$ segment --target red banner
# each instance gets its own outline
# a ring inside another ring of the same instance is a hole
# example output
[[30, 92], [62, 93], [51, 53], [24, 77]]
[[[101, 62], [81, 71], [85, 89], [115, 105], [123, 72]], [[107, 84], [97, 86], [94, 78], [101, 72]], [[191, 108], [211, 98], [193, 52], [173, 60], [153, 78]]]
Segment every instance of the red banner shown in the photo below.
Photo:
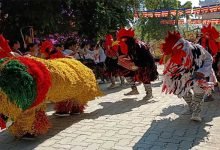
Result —
[[152, 12], [148, 12], [148, 15], [150, 18], [154, 17], [154, 13]]
[[161, 13], [161, 17], [168, 17], [169, 15], [169, 11], [162, 11]]
[[144, 12], [142, 13], [143, 17], [146, 17], [149, 18], [147, 17], [152, 18], [154, 16], [153, 13], [154, 12]]
[[178, 15], [180, 16], [184, 14], [184, 11], [182, 10], [178, 10]]
[[154, 15], [156, 18], [160, 18], [161, 16], [161, 12], [155, 12]]
[[186, 9], [185, 12], [185, 14], [192, 14], [192, 10], [190, 9]]
[[[183, 9], [175, 10], [169, 10], [153, 11], [140, 11], [139, 14], [142, 14], [143, 17], [151, 18], [152, 17], [168, 17], [169, 15], [169, 14], [173, 16], [176, 16], [177, 15], [177, 11], [178, 11], [178, 15], [180, 16], [184, 14], [184, 12], [189, 15], [190, 14], [196, 14], [196, 15], [208, 13], [213, 12], [220, 12], [220, 5], [218, 4], [219, 5], [206, 6], [199, 8], [201, 7], [197, 7], [192, 9], [188, 9], [182, 10]], [[134, 17], [138, 17], [137, 12], [136, 14], [135, 12]]]
[[193, 14], [200, 14], [201, 12], [201, 8], [194, 8], [193, 10]]
[[210, 12], [217, 12], [218, 10], [218, 6], [210, 6], [209, 8]]
[[170, 10], [170, 14], [174, 16], [176, 16], [176, 11], [178, 10]]
[[163, 20], [159, 23], [164, 24], [171, 25], [175, 25], [175, 20]]
[[207, 5], [206, 7], [202, 7], [201, 9], [201, 13], [208, 13], [209, 11], [209, 7]]
[[[188, 20], [188, 23], [191, 24], [201, 24], [206, 25], [210, 24], [210, 23], [214, 25], [219, 24], [220, 24], [220, 19], [218, 19], [204, 20], [195, 19], [193, 20]], [[160, 24], [161, 22], [161, 24], [170, 25], [174, 25], [175, 24], [175, 20], [161, 20]], [[178, 20], [178, 24], [184, 24], [184, 20]]]

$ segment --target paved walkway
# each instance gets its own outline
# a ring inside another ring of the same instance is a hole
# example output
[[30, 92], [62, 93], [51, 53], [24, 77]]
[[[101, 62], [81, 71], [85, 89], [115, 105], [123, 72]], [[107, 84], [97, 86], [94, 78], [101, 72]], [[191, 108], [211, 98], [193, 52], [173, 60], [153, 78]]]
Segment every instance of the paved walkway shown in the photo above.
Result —
[[[0, 150], [29, 150], [33, 149], [40, 150], [82, 150], [80, 149], [93, 150], [97, 149], [104, 150], [158, 150], [162, 149], [173, 150], [178, 149], [185, 150], [190, 149], [197, 150], [211, 150], [220, 149], [220, 103], [219, 99], [220, 95], [215, 94], [215, 101], [213, 102], [205, 103], [203, 113], [204, 119], [202, 123], [197, 123], [190, 121], [190, 115], [181, 115], [186, 108], [184, 101], [174, 96], [161, 94], [161, 85], [162, 83], [161, 78], [153, 83], [153, 90], [154, 98], [148, 101], [142, 100], [144, 93], [143, 84], [138, 87], [141, 94], [137, 96], [133, 96], [125, 97], [123, 94], [129, 91], [129, 88], [118, 88], [111, 90], [105, 90], [107, 95], [94, 101], [89, 102], [88, 106], [84, 114], [63, 118], [58, 118], [52, 115], [54, 111], [48, 107], [48, 115], [54, 127], [44, 136], [39, 137], [33, 141], [15, 140], [9, 133], [5, 132], [0, 133]], [[163, 70], [159, 67], [160, 72]]]

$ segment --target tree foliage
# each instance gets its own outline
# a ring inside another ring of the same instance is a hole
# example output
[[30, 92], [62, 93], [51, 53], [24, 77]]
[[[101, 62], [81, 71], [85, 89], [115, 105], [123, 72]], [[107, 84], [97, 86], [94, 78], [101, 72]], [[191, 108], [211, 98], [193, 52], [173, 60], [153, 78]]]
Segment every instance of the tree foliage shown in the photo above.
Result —
[[181, 4], [180, 1], [176, 0], [145, 0], [145, 7], [149, 10], [161, 10], [166, 9], [164, 10], [169, 9], [177, 9], [180, 4]]
[[175, 29], [175, 27], [171, 25], [161, 25], [160, 23], [161, 19], [159, 18], [148, 18], [150, 19], [145, 18], [141, 18], [138, 22], [136, 26], [136, 33], [138, 37], [142, 40], [147, 41], [153, 40], [158, 40], [162, 39], [166, 36], [167, 32], [167, 31], [171, 31]]
[[67, 24], [68, 22], [64, 20], [63, 21], [62, 12], [62, 0], [4, 0], [2, 5], [2, 9], [3, 13], [8, 14], [8, 18], [7, 19], [4, 23], [2, 30], [5, 34], [12, 36], [11, 33], [18, 34], [20, 29], [25, 27], [28, 26], [32, 26], [39, 31], [43, 33], [48, 33], [52, 31], [58, 31], [63, 26]]
[[[171, 17], [161, 18], [145, 18], [143, 17], [139, 19], [136, 25], [136, 32], [139, 38], [143, 39], [141, 40], [149, 41], [154, 39], [157, 40], [164, 39], [164, 38], [168, 31], [176, 30], [174, 25], [164, 25], [160, 24], [160, 22], [163, 18], [163, 20], [168, 19], [174, 19], [178, 20], [179, 18], [179, 16], [169, 16]], [[182, 7], [180, 1], [176, 0], [145, 0], [145, 7], [149, 10], [165, 10], [183, 8], [190, 8], [192, 7], [192, 3], [189, 1], [185, 3]]]
[[133, 17], [132, 10], [132, 5], [133, 7], [132, 1], [125, 0], [115, 1], [114, 2], [110, 0], [90, 0], [84, 1], [78, 0], [81, 1], [77, 3], [73, 2], [72, 6], [73, 10], [77, 10], [74, 15], [76, 16], [77, 23], [77, 27], [78, 27], [80, 33], [88, 35], [91, 37], [98, 36], [96, 35], [100, 36], [107, 33], [109, 31], [114, 31], [121, 26], [123, 26], [127, 25], [128, 21]]
[[54, 33], [55, 32], [66, 32], [77, 31], [81, 34], [88, 36], [92, 38], [106, 34], [108, 31], [115, 30], [120, 27], [127, 25], [130, 20], [132, 20], [134, 8], [139, 7], [139, 0], [117, 0], [113, 1], [109, 0], [3, 0], [2, 8], [2, 12], [9, 15], [1, 29], [7, 35], [11, 35], [11, 33], [19, 33], [19, 29], [28, 26], [33, 26], [35, 30], [42, 34]]

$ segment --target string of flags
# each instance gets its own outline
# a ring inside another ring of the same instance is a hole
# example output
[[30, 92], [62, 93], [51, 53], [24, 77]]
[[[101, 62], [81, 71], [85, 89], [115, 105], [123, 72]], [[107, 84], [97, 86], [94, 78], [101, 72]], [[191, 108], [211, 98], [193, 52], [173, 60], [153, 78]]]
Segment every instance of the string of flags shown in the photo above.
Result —
[[135, 18], [139, 18], [141, 16], [148, 18], [152, 18], [157, 17], [155, 18], [167, 17], [171, 15], [173, 16], [177, 16], [176, 15], [180, 16], [184, 14], [194, 14], [198, 15], [207, 13], [216, 12], [220, 12], [220, 6], [218, 3], [217, 5], [213, 5], [200, 7], [196, 7], [191, 9], [181, 9], [165, 10], [148, 11], [143, 11], [135, 12], [134, 16]]
[[[220, 24], [220, 19], [212, 19], [206, 20], [196, 19], [188, 20], [187, 22], [182, 19], [180, 20], [178, 20], [178, 24], [187, 24], [185, 23], [192, 24], [198, 24], [209, 25], [211, 23], [213, 25]], [[161, 24], [170, 25], [175, 25], [175, 20], [161, 20], [160, 22]]]

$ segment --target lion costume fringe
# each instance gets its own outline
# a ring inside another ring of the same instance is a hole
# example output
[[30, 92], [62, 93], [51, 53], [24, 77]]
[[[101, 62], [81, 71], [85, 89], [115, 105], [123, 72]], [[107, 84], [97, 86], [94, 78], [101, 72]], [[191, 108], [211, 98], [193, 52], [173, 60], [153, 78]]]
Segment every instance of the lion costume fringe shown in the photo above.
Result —
[[46, 102], [50, 101], [54, 103], [69, 101], [73, 102], [73, 104], [82, 105], [84, 106], [89, 100], [93, 100], [95, 97], [103, 95], [102, 94], [96, 82], [95, 76], [91, 70], [78, 61], [73, 59], [65, 58], [46, 60], [38, 58], [20, 57], [9, 57], [0, 59], [0, 88], [1, 86], [0, 95], [0, 114], [2, 114], [14, 122], [9, 128], [9, 131], [16, 137], [21, 137], [26, 134], [38, 135], [46, 133], [50, 127], [49, 121], [45, 113], [46, 106]]

